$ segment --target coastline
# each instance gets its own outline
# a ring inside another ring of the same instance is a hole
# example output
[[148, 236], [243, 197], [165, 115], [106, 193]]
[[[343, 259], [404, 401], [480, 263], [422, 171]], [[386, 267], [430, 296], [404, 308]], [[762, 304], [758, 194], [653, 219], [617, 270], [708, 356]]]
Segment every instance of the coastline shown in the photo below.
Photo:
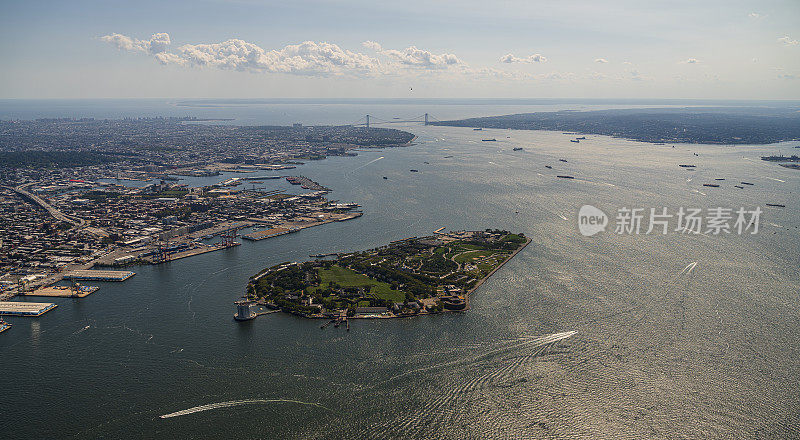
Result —
[[451, 312], [462, 312], [466, 311], [470, 309], [470, 295], [475, 291], [487, 280], [491, 277], [501, 268], [512, 259], [530, 243], [532, 239], [526, 236], [527, 242], [521, 246], [516, 250], [506, 259], [489, 273], [486, 277], [482, 278], [473, 288], [466, 292], [465, 296], [465, 300], [466, 306], [464, 310], [458, 311], [448, 311]]

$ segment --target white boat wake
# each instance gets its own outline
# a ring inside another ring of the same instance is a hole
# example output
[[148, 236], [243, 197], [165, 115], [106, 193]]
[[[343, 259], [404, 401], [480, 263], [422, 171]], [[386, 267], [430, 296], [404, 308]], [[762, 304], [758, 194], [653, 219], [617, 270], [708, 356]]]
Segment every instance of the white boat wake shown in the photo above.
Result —
[[272, 403], [288, 403], [318, 407], [329, 411], [331, 410], [319, 404], [286, 399], [249, 399], [247, 400], [240, 400], [221, 402], [204, 405], [199, 406], [175, 412], [159, 416], [162, 419], [177, 417], [206, 411], [245, 405], [263, 404]]
[[385, 158], [386, 157], [382, 156], [378, 158], [377, 158], [358, 167], [355, 168], [350, 172], [358, 170], [376, 162]]
[[696, 266], [698, 263], [697, 261], [689, 264], [679, 273], [682, 274], [690, 274]]

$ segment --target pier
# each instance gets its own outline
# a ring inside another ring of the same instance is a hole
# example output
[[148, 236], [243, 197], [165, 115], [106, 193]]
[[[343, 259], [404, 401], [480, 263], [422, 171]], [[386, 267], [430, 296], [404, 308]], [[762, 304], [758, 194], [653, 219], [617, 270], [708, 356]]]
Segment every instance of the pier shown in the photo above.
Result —
[[58, 306], [53, 303], [19, 302], [0, 301], [0, 315], [17, 316], [38, 317]]
[[103, 281], [107, 281], [122, 282], [136, 274], [130, 271], [95, 270], [73, 270], [66, 272], [62, 277], [66, 279], [80, 280]]
[[55, 297], [80, 298], [85, 297], [99, 289], [98, 287], [94, 286], [51, 286], [49, 287], [44, 287], [31, 292], [27, 292], [24, 296]]
[[268, 238], [281, 235], [287, 234], [295, 231], [294, 229], [282, 228], [278, 227], [255, 232], [248, 234], [242, 236], [242, 238], [253, 241], [257, 241]]

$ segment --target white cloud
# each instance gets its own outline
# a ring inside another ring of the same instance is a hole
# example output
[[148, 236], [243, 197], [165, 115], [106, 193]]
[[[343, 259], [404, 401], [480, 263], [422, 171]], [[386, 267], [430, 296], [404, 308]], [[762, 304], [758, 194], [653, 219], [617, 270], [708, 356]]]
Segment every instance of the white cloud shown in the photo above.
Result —
[[171, 42], [168, 33], [154, 33], [149, 40], [142, 40], [136, 39], [117, 33], [112, 34], [99, 37], [103, 41], [111, 44], [122, 50], [135, 51], [153, 54], [158, 54], [166, 51]]
[[416, 68], [435, 69], [446, 68], [450, 66], [466, 65], [456, 55], [445, 53], [437, 55], [414, 46], [411, 46], [402, 50], [384, 49], [378, 53], [389, 57], [402, 65]]
[[622, 64], [625, 65], [632, 65], [633, 63], [629, 61], [623, 61]]
[[279, 50], [266, 50], [254, 44], [238, 39], [231, 39], [221, 43], [186, 45], [179, 47], [172, 60], [178, 64], [214, 67], [222, 69], [271, 73], [312, 74], [367, 73], [379, 72], [382, 68], [379, 60], [360, 53], [345, 50], [332, 43], [307, 41], [297, 45], [289, 45]]
[[368, 48], [379, 52], [383, 50], [381, 45], [379, 43], [372, 41], [369, 40], [362, 43], [362, 45], [366, 48]]
[[787, 35], [780, 38], [778, 38], [778, 42], [782, 43], [786, 46], [794, 46], [800, 44], [800, 42], [797, 41], [799, 40], [794, 40], [792, 39]]
[[184, 66], [208, 67], [231, 70], [271, 73], [282, 73], [304, 75], [368, 75], [396, 73], [404, 69], [443, 70], [453, 67], [465, 68], [466, 64], [453, 54], [447, 53], [437, 54], [412, 46], [401, 50], [385, 49], [376, 41], [364, 41], [363, 46], [376, 51], [384, 59], [344, 49], [333, 43], [308, 41], [295, 45], [289, 45], [277, 50], [267, 50], [255, 44], [238, 39], [230, 39], [219, 43], [197, 44], [186, 44], [169, 52], [170, 38], [166, 33], [156, 33], [148, 40], [140, 40], [115, 33], [100, 38], [122, 50], [151, 54], [162, 65], [174, 64]]
[[536, 53], [524, 58], [519, 58], [510, 53], [505, 55], [500, 58], [500, 62], [509, 64], [512, 63], [540, 63], [547, 62], [547, 58], [540, 54]]
[[681, 63], [692, 64], [696, 64], [700, 61], [695, 58], [690, 58], [686, 60]]
[[608, 63], [608, 60], [607, 60], [603, 58], [598, 58], [593, 61], [596, 63], [601, 63], [603, 64]]
[[762, 15], [756, 12], [752, 12], [748, 14], [748, 17], [757, 20], [764, 17]]

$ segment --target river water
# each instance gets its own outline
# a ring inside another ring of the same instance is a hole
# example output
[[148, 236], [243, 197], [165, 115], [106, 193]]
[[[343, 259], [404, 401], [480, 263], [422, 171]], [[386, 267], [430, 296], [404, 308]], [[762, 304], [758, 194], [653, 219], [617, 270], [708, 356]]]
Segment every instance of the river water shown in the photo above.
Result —
[[[509, 438], [791, 438], [800, 436], [800, 211], [800, 173], [758, 160], [759, 155], [794, 152], [795, 143], [761, 146], [653, 145], [593, 135], [576, 145], [561, 133], [471, 129], [397, 124], [419, 136], [413, 146], [360, 152], [357, 157], [333, 157], [291, 170], [333, 189], [330, 198], [363, 204], [363, 217], [156, 266], [135, 266], [136, 275], [124, 283], [92, 283], [102, 288], [85, 299], [54, 299], [59, 307], [37, 319], [9, 319], [14, 327], [0, 336], [2, 411], [0, 429], [4, 438]], [[404, 237], [425, 235], [443, 226], [453, 230], [499, 228], [526, 233], [533, 242], [475, 292], [469, 313], [391, 320], [353, 321], [350, 333], [284, 314], [271, 314], [243, 324], [233, 321], [234, 301], [242, 294], [248, 278], [267, 265], [308, 259], [309, 254], [368, 249]], [[387, 119], [429, 112], [442, 118], [541, 110], [541, 105], [452, 105], [395, 107], [390, 104], [313, 104], [242, 105], [184, 109], [165, 103], [121, 109], [107, 102], [80, 113], [62, 109], [60, 116], [173, 114], [222, 115], [267, 123], [344, 123], [368, 112]], [[619, 208], [748, 208], [763, 208], [758, 234], [614, 234], [614, 218]], [[608, 231], [589, 237], [579, 234], [577, 212], [588, 203], [610, 215]], [[3, 114], [54, 115], [41, 104], [5, 104]], [[684, 162], [699, 165], [696, 172], [677, 167]], [[732, 186], [742, 180], [755, 184], [741, 189]], [[765, 203], [785, 204], [785, 208], [766, 208]]]

